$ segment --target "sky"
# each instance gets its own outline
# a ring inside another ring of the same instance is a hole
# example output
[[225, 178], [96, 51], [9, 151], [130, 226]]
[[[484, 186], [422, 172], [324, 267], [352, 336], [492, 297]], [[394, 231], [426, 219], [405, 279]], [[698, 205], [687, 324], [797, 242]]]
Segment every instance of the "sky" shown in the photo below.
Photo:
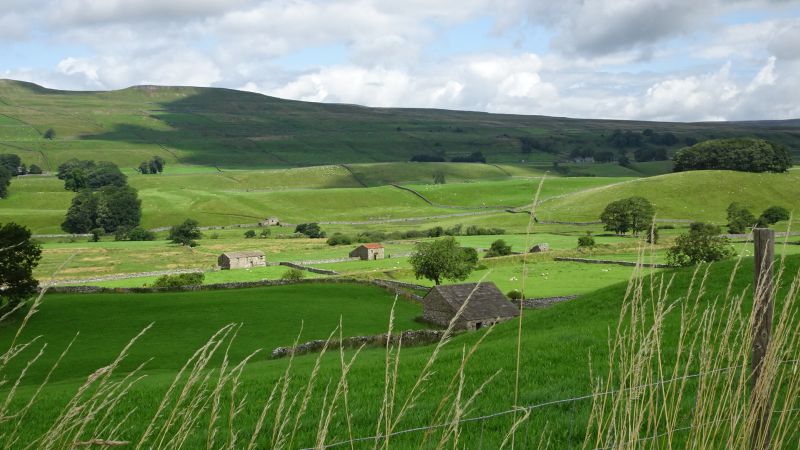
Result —
[[109, 90], [144, 84], [226, 87], [297, 100], [358, 104], [379, 107], [419, 107], [590, 118], [680, 121], [747, 120], [800, 118], [800, 0], [181, 0], [0, 0], [0, 77], [28, 81], [52, 88], [76, 90]]

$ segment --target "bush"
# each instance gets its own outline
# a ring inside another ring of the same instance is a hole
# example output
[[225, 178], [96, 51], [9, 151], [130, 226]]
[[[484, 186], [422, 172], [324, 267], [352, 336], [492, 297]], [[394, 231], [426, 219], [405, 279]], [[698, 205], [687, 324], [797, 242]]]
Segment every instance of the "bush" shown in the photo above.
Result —
[[201, 238], [202, 234], [199, 229], [198, 222], [193, 219], [187, 219], [179, 225], [172, 226], [169, 233], [169, 239], [174, 243], [193, 247], [197, 245], [196, 240]]
[[386, 241], [388, 237], [387, 234], [381, 231], [367, 231], [359, 233], [356, 238], [356, 242], [362, 243], [377, 242], [381, 242]]
[[509, 299], [514, 300], [519, 300], [523, 298], [522, 292], [516, 289], [510, 291], [506, 294]]
[[486, 163], [486, 159], [484, 155], [480, 151], [476, 151], [467, 156], [458, 156], [451, 158], [451, 162], [461, 162], [482, 163]]
[[675, 245], [667, 251], [667, 260], [670, 265], [677, 266], [687, 266], [703, 262], [714, 262], [734, 256], [735, 252], [728, 239], [720, 236], [720, 228], [712, 224], [697, 222], [691, 224], [689, 233], [681, 235], [676, 239]]
[[132, 241], [151, 241], [155, 240], [155, 233], [140, 227], [136, 227], [126, 232], [125, 235], [125, 239]]
[[586, 236], [580, 236], [578, 239], [578, 248], [591, 248], [595, 246], [595, 240], [588, 231]]
[[511, 254], [512, 252], [511, 246], [506, 244], [506, 242], [502, 239], [498, 239], [491, 244], [490, 248], [486, 253], [485, 257], [490, 258], [488, 257], [506, 256]]
[[505, 230], [498, 228], [487, 228], [479, 227], [474, 225], [470, 225], [466, 230], [465, 233], [467, 236], [482, 235], [500, 235], [505, 234]]
[[259, 237], [262, 238], [267, 238], [269, 237], [271, 233], [270, 229], [266, 228], [263, 228], [259, 234]]
[[302, 224], [298, 224], [295, 229], [295, 233], [300, 233], [310, 238], [323, 238], [327, 235], [321, 229], [318, 223], [304, 223]]
[[33, 164], [29, 167], [28, 172], [30, 174], [42, 174], [43, 172], [40, 166], [36, 165], [37, 164]]
[[332, 246], [341, 245], [352, 245], [352, 238], [340, 233], [336, 233], [326, 241], [328, 245]]
[[192, 273], [188, 273], [172, 275], [163, 275], [156, 279], [152, 286], [154, 287], [165, 288], [200, 285], [204, 282], [204, 274], [200, 272], [194, 272]]
[[759, 227], [766, 227], [774, 224], [778, 222], [788, 220], [790, 219], [790, 215], [789, 211], [785, 208], [778, 206], [770, 206], [762, 213], [758, 220]]
[[105, 230], [101, 228], [95, 228], [91, 230], [90, 229], [91, 238], [90, 238], [92, 242], [99, 242], [101, 238], [105, 233]]
[[675, 229], [675, 226], [673, 225], [668, 224], [666, 225], [659, 225], [657, 228], [660, 230], [668, 230]]
[[247, 230], [244, 234], [244, 236], [246, 239], [255, 238], [256, 236], [256, 232], [253, 230]]
[[727, 227], [730, 234], [742, 234], [751, 229], [755, 225], [757, 221], [754, 215], [740, 203], [734, 202], [727, 207]]
[[294, 268], [289, 269], [281, 275], [281, 280], [288, 281], [299, 281], [305, 277], [304, 271]]
[[793, 163], [791, 154], [785, 146], [762, 139], [746, 138], [735, 138], [731, 139], [720, 139], [706, 141], [678, 151], [673, 159], [675, 172], [694, 170], [732, 170], [750, 172], [784, 172], [790, 168]]
[[416, 154], [411, 157], [410, 162], [444, 162], [446, 161], [444, 157], [439, 155], [420, 154]]

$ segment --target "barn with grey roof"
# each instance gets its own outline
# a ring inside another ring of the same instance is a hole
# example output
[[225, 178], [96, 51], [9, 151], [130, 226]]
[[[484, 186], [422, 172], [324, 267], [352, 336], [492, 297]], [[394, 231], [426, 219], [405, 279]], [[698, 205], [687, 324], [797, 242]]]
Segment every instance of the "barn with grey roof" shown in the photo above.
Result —
[[470, 283], [451, 285], [437, 285], [430, 290], [423, 300], [423, 320], [442, 326], [447, 326], [465, 302], [469, 299], [462, 313], [454, 324], [455, 329], [468, 330], [475, 330], [514, 318], [519, 316], [519, 311], [493, 283], [489, 282]]
[[264, 253], [260, 251], [241, 251], [237, 252], [226, 252], [221, 254], [218, 258], [218, 264], [220, 268], [224, 270], [249, 268], [258, 267], [262, 267], [266, 266], [266, 261]]

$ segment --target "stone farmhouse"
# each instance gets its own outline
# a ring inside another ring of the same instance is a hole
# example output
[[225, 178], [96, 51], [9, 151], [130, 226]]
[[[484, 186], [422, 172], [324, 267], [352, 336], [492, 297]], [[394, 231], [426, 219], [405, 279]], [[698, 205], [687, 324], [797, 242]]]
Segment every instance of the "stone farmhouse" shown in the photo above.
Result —
[[423, 300], [423, 320], [442, 326], [447, 326], [468, 298], [470, 299], [464, 310], [453, 327], [458, 330], [475, 330], [514, 318], [519, 316], [519, 311], [493, 283], [489, 282], [470, 283], [451, 285], [437, 285], [430, 290]]
[[276, 226], [280, 225], [280, 221], [278, 217], [269, 217], [259, 221], [259, 226], [263, 227], [268, 226]]
[[549, 244], [545, 243], [535, 244], [530, 250], [530, 253], [534, 253], [547, 252], [549, 251]]
[[373, 260], [384, 259], [385, 255], [385, 248], [381, 244], [373, 243], [369, 243], [367, 244], [363, 244], [351, 251], [348, 255], [352, 258], [359, 258], [362, 260]]
[[266, 266], [266, 261], [264, 253], [260, 251], [243, 251], [241, 252], [226, 252], [221, 254], [218, 258], [218, 266], [224, 270], [249, 268]]

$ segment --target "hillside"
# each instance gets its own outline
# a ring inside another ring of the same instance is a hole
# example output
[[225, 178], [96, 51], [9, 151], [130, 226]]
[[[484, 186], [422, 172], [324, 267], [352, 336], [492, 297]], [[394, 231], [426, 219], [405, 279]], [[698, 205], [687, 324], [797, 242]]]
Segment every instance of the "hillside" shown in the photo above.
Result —
[[[796, 121], [775, 121], [736, 123], [673, 123], [591, 120], [439, 110], [372, 108], [350, 105], [313, 103], [285, 100], [248, 92], [216, 88], [140, 86], [109, 92], [76, 92], [51, 90], [33, 84], [0, 79], [0, 146], [3, 152], [18, 152], [27, 164], [36, 163], [49, 170], [71, 157], [112, 161], [123, 167], [133, 167], [153, 155], [161, 155], [170, 166], [176, 163], [233, 168], [260, 168], [350, 163], [407, 161], [413, 154], [441, 154], [449, 158], [481, 150], [490, 162], [538, 163], [548, 167], [552, 161], [565, 160], [570, 152], [577, 149], [614, 150], [608, 140], [615, 129], [639, 132], [649, 128], [657, 133], [672, 132], [678, 141], [666, 147], [669, 154], [684, 145], [687, 138], [699, 140], [723, 137], [760, 136], [783, 143], [800, 153], [800, 127]], [[43, 134], [51, 128], [56, 132], [53, 140], [44, 139]], [[523, 153], [522, 139], [528, 142]]]
[[704, 220], [724, 223], [727, 206], [732, 202], [740, 202], [757, 214], [768, 206], [776, 205], [785, 207], [791, 211], [800, 211], [800, 173], [793, 171], [783, 174], [762, 174], [727, 171], [691, 171], [630, 180], [586, 190], [543, 202], [538, 209], [538, 218], [546, 220], [569, 220], [586, 221], [597, 220], [606, 205], [613, 201], [632, 196], [643, 196], [655, 204], [657, 217], [673, 219]]

